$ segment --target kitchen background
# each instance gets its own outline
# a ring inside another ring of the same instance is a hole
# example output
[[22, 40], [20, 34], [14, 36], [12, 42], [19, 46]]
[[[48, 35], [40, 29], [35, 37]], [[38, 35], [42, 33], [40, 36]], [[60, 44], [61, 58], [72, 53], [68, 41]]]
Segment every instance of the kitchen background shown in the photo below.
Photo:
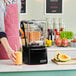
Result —
[[27, 0], [27, 13], [26, 14], [24, 13], [25, 14], [21, 13], [20, 16], [20, 20], [32, 20], [30, 19], [39, 20], [45, 20], [46, 18], [51, 19], [54, 17], [55, 18], [62, 18], [64, 20], [64, 24], [66, 28], [67, 31], [73, 31], [75, 34], [76, 30], [76, 27], [75, 29], [76, 23], [76, 7], [75, 9], [76, 5], [76, 0], [64, 0], [64, 3], [63, 14], [59, 15], [50, 15], [52, 14], [48, 15], [45, 15], [45, 0]]

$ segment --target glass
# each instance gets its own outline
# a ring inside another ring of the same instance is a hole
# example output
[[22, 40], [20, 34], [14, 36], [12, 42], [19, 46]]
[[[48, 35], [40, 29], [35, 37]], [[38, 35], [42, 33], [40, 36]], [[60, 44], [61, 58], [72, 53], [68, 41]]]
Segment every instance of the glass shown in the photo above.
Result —
[[15, 64], [17, 65], [21, 65], [22, 63], [22, 52], [16, 51], [15, 54], [16, 55], [16, 59]]

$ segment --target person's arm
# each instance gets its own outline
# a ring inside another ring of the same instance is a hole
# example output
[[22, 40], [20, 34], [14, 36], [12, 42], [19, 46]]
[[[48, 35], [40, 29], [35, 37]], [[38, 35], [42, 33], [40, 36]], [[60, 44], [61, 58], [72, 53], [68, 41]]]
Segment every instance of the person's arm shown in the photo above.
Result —
[[[1, 0], [0, 2], [0, 41], [1, 43], [4, 47], [6, 51], [8, 56], [11, 60], [15, 61], [15, 56], [14, 52], [10, 46], [8, 42], [6, 32], [5, 34], [5, 30], [4, 19], [5, 11], [4, 7], [5, 9], [4, 4]], [[0, 51], [2, 51], [1, 49]]]
[[[12, 48], [10, 46], [6, 37], [1, 38], [0, 40], [4, 47], [6, 51], [9, 58], [14, 62], [15, 62], [15, 57], [16, 57], [14, 53], [14, 49], [13, 51]], [[2, 51], [2, 50], [1, 49], [1, 51]]]

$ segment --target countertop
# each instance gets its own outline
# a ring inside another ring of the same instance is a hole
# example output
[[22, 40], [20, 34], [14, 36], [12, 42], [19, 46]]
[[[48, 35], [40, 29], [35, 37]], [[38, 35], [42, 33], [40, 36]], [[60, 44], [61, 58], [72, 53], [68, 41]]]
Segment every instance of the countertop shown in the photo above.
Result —
[[19, 65], [14, 65], [12, 61], [10, 60], [0, 60], [0, 72], [15, 72], [28, 71], [47, 71], [60, 70], [76, 70], [76, 65], [57, 65], [50, 61], [48, 64], [38, 65], [25, 65], [27, 64]]
[[70, 51], [68, 50], [76, 50], [76, 47], [63, 47], [51, 46], [52, 47], [48, 47], [47, 49], [48, 51], [52, 50], [50, 51], [62, 50], [66, 51], [66, 50]]
[[[47, 48], [48, 58], [48, 64], [36, 65], [28, 65], [24, 64], [20, 65], [16, 65], [10, 60], [0, 60], [0, 72], [15, 72], [28, 71], [47, 71], [60, 70], [76, 70], [76, 65], [58, 65], [52, 62], [51, 60], [54, 56], [55, 51], [58, 50], [65, 50], [63, 52], [70, 56], [72, 55], [73, 58], [73, 55], [76, 59], [76, 48], [68, 47], [49, 47]], [[68, 51], [67, 52], [67, 50], [68, 50]], [[51, 53], [51, 51], [52, 51], [52, 52]]]

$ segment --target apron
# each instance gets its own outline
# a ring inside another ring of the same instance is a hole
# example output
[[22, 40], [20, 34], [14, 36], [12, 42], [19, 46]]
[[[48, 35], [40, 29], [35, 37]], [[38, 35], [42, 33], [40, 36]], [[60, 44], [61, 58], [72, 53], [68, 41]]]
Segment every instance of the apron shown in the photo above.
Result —
[[[4, 20], [5, 24], [5, 32], [7, 36], [8, 40], [8, 42], [11, 48], [15, 51], [20, 49], [19, 35], [19, 23], [18, 10], [18, 5], [16, 4], [10, 4], [8, 5], [7, 6], [7, 12]], [[5, 49], [1, 43], [0, 45], [0, 59], [9, 59], [5, 50]]]

